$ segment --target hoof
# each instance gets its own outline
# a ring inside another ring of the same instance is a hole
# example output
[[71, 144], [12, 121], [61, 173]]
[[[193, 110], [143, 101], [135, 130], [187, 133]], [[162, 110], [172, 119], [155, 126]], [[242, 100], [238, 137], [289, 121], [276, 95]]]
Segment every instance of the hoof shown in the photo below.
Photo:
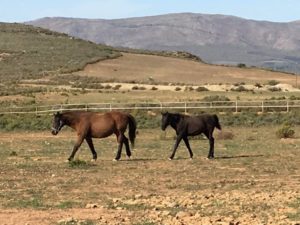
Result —
[[191, 156], [189, 160], [193, 160], [193, 156], [192, 158]]
[[133, 159], [130, 157], [132, 156], [130, 156], [125, 157], [129, 160]]
[[170, 160], [170, 161], [174, 159], [169, 157], [168, 160]]
[[96, 162], [97, 159], [91, 159], [91, 162]]
[[113, 159], [112, 161], [116, 162], [120, 160], [118, 159]]

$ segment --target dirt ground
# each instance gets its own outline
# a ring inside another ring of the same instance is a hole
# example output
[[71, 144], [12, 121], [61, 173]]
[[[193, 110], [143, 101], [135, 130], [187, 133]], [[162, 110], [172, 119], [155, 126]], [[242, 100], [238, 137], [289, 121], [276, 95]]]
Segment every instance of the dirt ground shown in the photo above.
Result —
[[[293, 224], [300, 224], [300, 173], [299, 164], [300, 138], [280, 140], [274, 134], [275, 127], [265, 127], [263, 128], [229, 128], [225, 131], [234, 133], [233, 139], [225, 140], [218, 138], [219, 133], [215, 131], [216, 141], [215, 151], [216, 159], [206, 160], [208, 141], [203, 139], [190, 140], [195, 157], [192, 161], [188, 159], [188, 154], [182, 142], [174, 161], [167, 160], [173, 144], [174, 133], [169, 129], [167, 133], [157, 130], [140, 130], [136, 142], [131, 161], [123, 155], [121, 161], [113, 162], [117, 142], [113, 136], [102, 140], [94, 140], [99, 160], [90, 163], [91, 155], [85, 142], [78, 153], [76, 163], [71, 164], [66, 161], [75, 140], [75, 134], [67, 129], [55, 137], [46, 132], [10, 133], [0, 133], [0, 224], [88, 224], [133, 224], [137, 225], [170, 224]], [[296, 133], [300, 132], [297, 126]]]

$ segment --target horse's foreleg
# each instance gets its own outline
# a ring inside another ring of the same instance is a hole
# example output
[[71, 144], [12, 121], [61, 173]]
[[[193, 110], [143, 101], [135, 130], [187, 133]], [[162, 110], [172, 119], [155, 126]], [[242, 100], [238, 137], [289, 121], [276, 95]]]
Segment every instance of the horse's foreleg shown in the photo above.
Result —
[[209, 139], [210, 148], [209, 151], [208, 158], [214, 158], [214, 139], [212, 135]]
[[73, 160], [75, 155], [77, 151], [81, 145], [84, 139], [80, 136], [78, 136], [77, 141], [74, 146], [71, 154], [69, 158], [67, 159], [70, 161], [72, 161]]
[[209, 150], [208, 157], [209, 159], [214, 158], [214, 139], [212, 133], [213, 135], [213, 131], [206, 131], [208, 132], [204, 132], [205, 136], [208, 138], [210, 147], [209, 146]]
[[178, 135], [176, 139], [175, 144], [173, 148], [173, 151], [170, 157], [169, 156], [169, 160], [172, 160], [174, 158], [175, 154], [180, 142], [182, 139], [182, 135]]
[[119, 144], [118, 147], [117, 156], [116, 154], [115, 160], [117, 161], [121, 158], [121, 154], [124, 140], [124, 136], [121, 132], [117, 137], [117, 140]]
[[86, 137], [86, 139], [85, 139], [87, 143], [88, 144], [93, 156], [93, 160], [96, 160], [97, 158], [97, 154], [94, 147], [93, 142], [91, 137]]
[[190, 147], [189, 140], [188, 142], [188, 137], [186, 136], [184, 137], [183, 138], [183, 139], [187, 148], [189, 152], [191, 160], [193, 157], [193, 153]]
[[124, 134], [124, 142], [126, 149], [126, 154], [128, 157], [129, 159], [131, 157], [131, 153], [128, 139]]

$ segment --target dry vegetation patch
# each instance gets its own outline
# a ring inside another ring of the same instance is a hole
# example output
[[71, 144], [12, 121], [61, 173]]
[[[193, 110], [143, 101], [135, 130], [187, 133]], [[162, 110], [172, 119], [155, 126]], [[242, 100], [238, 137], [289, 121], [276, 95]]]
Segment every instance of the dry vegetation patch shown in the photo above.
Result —
[[[195, 154], [195, 160], [189, 160], [187, 151], [182, 142], [178, 151], [177, 158], [173, 161], [167, 160], [173, 144], [173, 133], [169, 129], [162, 140], [161, 133], [157, 129], [139, 130], [132, 160], [123, 159], [119, 162], [112, 162], [117, 146], [114, 137], [95, 141], [95, 146], [99, 156], [97, 163], [90, 163], [91, 155], [86, 144], [82, 146], [78, 156], [78, 161], [73, 164], [65, 162], [71, 150], [76, 136], [74, 132], [64, 131], [58, 136], [53, 137], [48, 133], [1, 133], [0, 144], [1, 198], [0, 203], [0, 220], [6, 224], [147, 224], [292, 224], [299, 222], [299, 191], [300, 185], [299, 166], [299, 149], [300, 141], [297, 135], [292, 143], [284, 143], [269, 131], [276, 129], [272, 127], [260, 128], [231, 128], [235, 135], [230, 139], [216, 139], [216, 160], [207, 160], [208, 142], [204, 139], [191, 139], [191, 146]], [[299, 128], [295, 126], [296, 134], [300, 133]]]

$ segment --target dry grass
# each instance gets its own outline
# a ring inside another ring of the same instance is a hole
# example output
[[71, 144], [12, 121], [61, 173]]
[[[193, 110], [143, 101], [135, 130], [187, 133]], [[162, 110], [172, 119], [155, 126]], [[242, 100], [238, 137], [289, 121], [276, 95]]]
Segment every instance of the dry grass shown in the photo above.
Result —
[[78, 73], [90, 76], [97, 76], [106, 79], [114, 79], [120, 81], [128, 81], [149, 82], [149, 78], [152, 81], [175, 83], [198, 84], [211, 84], [230, 83], [230, 84], [242, 82], [254, 84], [257, 82], [266, 83], [271, 80], [276, 80], [280, 82], [295, 85], [295, 76], [289, 74], [264, 70], [253, 68], [243, 68], [229, 67], [210, 65], [199, 62], [188, 60], [165, 57], [159, 56], [123, 53], [123, 56], [116, 59], [106, 60], [95, 64], [91, 64], [85, 67], [84, 71]]
[[[131, 224], [173, 224], [181, 222], [185, 224], [215, 224], [228, 221], [238, 222], [242, 224], [279, 223], [287, 224], [300, 219], [298, 210], [300, 181], [299, 176], [299, 149], [300, 141], [297, 137], [288, 143], [280, 141], [271, 131], [276, 129], [272, 127], [262, 128], [231, 128], [234, 135], [233, 140], [216, 140], [216, 160], [206, 160], [208, 144], [207, 140], [191, 140], [191, 146], [195, 154], [195, 160], [188, 160], [188, 154], [182, 142], [174, 161], [167, 161], [172, 146], [174, 133], [168, 130], [165, 139], [160, 139], [160, 130], [140, 130], [132, 160], [126, 160], [124, 154], [121, 162], [112, 162], [116, 148], [115, 137], [94, 141], [99, 157], [95, 164], [89, 163], [91, 155], [85, 143], [77, 154], [80, 161], [70, 166], [65, 160], [70, 153], [75, 137], [74, 132], [64, 131], [58, 136], [54, 137], [47, 133], [2, 133], [0, 140], [0, 165], [1, 177], [0, 220], [7, 224], [54, 224], [71, 217], [75, 221], [89, 221], [96, 224]], [[90, 203], [96, 204], [97, 208], [86, 209], [85, 206]], [[296, 133], [300, 132], [297, 126]]]

